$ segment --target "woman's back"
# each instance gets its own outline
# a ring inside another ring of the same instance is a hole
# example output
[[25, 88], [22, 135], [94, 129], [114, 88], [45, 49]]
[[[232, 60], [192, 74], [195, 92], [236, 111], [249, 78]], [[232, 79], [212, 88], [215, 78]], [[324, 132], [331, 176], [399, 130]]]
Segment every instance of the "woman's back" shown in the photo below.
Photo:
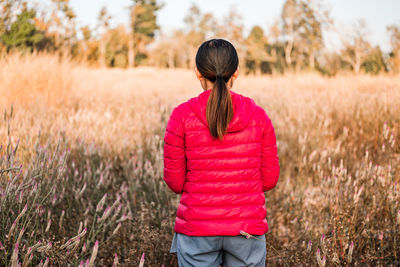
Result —
[[175, 232], [193, 236], [240, 235], [241, 230], [254, 235], [262, 235], [268, 231], [264, 192], [274, 187], [279, 177], [279, 164], [274, 130], [270, 120], [264, 110], [260, 107], [250, 98], [229, 90], [233, 108], [233, 116], [227, 128], [227, 132], [222, 140], [214, 138], [210, 133], [206, 117], [206, 107], [211, 90], [206, 90], [197, 96], [181, 104], [174, 109], [168, 122], [164, 139], [165, 143], [164, 150], [164, 179], [170, 188], [177, 194], [182, 193], [174, 228]]
[[[202, 43], [196, 55], [196, 75], [205, 91], [174, 108], [167, 124], [164, 139], [164, 180], [175, 193], [182, 194], [178, 208], [174, 228], [175, 232], [170, 252], [177, 253], [179, 266], [217, 266], [222, 263], [226, 266], [265, 266], [266, 253], [265, 234], [268, 230], [264, 192], [276, 186], [280, 170], [274, 129], [265, 111], [250, 98], [236, 93], [230, 90], [238, 74], [238, 55], [232, 44], [223, 39], [213, 39]], [[257, 236], [256, 240], [244, 240], [243, 234]]]

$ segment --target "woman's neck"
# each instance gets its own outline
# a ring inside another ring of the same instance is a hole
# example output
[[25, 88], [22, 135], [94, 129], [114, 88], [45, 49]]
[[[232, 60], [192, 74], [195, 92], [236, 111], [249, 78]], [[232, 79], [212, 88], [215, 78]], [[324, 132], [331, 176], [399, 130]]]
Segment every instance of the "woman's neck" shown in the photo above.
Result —
[[[213, 87], [214, 83], [208, 80], [208, 79], [204, 79], [200, 81], [201, 85], [203, 89], [204, 90], [211, 90]], [[232, 77], [231, 77], [226, 84], [228, 90], [230, 90], [233, 85], [233, 81]]]

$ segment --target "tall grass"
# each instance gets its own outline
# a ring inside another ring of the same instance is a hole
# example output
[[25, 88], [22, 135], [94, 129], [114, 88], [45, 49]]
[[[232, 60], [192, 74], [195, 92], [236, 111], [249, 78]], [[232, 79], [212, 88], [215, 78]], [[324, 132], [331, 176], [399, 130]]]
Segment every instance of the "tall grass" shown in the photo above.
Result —
[[[4, 111], [0, 127], [0, 264], [8, 266], [15, 264], [92, 265], [138, 265], [144, 252], [145, 263], [154, 266], [178, 266], [175, 257], [169, 254], [169, 249], [179, 197], [170, 191], [162, 180], [162, 143], [165, 126], [172, 107], [201, 92], [200, 86], [191, 71], [146, 69], [122, 70], [90, 69], [46, 55], [37, 55], [25, 57], [15, 55], [0, 60], [0, 106]], [[325, 78], [311, 74], [270, 77], [240, 77], [233, 90], [251, 97], [268, 112], [275, 127], [282, 170], [277, 187], [266, 194], [267, 217], [270, 227], [267, 237], [267, 262], [269, 266], [291, 265], [308, 265], [331, 266], [339, 265], [394, 266], [400, 263], [400, 209], [399, 174], [400, 152], [399, 139], [400, 97], [400, 76], [344, 76]]]

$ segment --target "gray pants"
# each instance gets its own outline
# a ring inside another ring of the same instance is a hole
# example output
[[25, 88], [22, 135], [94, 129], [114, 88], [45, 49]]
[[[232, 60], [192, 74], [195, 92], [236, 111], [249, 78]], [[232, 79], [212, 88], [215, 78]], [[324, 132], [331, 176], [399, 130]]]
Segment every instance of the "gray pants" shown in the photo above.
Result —
[[172, 242], [170, 253], [177, 253], [178, 263], [179, 267], [186, 267], [190, 266], [199, 267], [217, 267], [220, 265], [224, 267], [239, 267], [244, 266], [261, 267], [265, 267], [266, 259], [266, 244], [265, 235], [252, 235], [262, 240], [251, 238], [248, 239], [244, 236], [190, 236], [180, 233], [175, 233]]

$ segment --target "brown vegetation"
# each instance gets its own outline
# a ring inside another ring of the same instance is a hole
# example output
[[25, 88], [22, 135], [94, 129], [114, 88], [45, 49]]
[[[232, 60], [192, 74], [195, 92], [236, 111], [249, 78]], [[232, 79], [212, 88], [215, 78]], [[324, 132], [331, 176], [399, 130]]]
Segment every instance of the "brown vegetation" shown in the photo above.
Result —
[[[81, 26], [69, 0], [2, 0], [0, 4], [0, 58], [14, 51], [29, 53], [35, 51], [56, 53], [61, 57], [71, 56], [75, 62], [85, 62], [93, 66], [127, 68], [142, 66], [150, 66], [166, 68], [193, 68], [195, 54], [201, 43], [210, 38], [223, 38], [232, 42], [238, 51], [241, 70], [245, 73], [258, 74], [278, 74], [306, 71], [318, 72], [323, 75], [332, 76], [345, 72], [366, 73], [375, 75], [385, 73], [398, 73], [400, 64], [400, 26], [395, 24], [387, 26], [387, 35], [390, 39], [391, 51], [383, 51], [379, 45], [373, 46], [369, 39], [368, 25], [362, 20], [350, 26], [348, 30], [338, 29], [330, 13], [331, 9], [324, 1], [302, 0], [285, 0], [280, 14], [274, 19], [274, 23], [265, 29], [259, 25], [254, 25], [248, 34], [245, 30], [245, 24], [239, 11], [232, 5], [226, 16], [220, 17], [211, 12], [203, 12], [194, 2], [188, 9], [182, 22], [183, 28], [167, 32], [157, 22], [158, 12], [165, 6], [160, 0], [131, 0], [127, 10], [130, 15], [126, 25], [113, 25], [113, 19], [104, 5], [100, 10], [95, 27]], [[342, 41], [335, 51], [329, 51], [325, 37], [329, 31]]]
[[[91, 69], [47, 55], [36, 55], [24, 57], [14, 55], [0, 61], [0, 107], [5, 111], [0, 126], [0, 263], [9, 267], [15, 261], [38, 263], [47, 261], [54, 265], [88, 263], [99, 247], [95, 261], [97, 266], [109, 265], [116, 262], [124, 266], [138, 265], [143, 252], [146, 266], [176, 266], [176, 258], [168, 253], [173, 232], [173, 224], [179, 197], [170, 191], [162, 180], [162, 140], [166, 123], [172, 108], [183, 101], [202, 92], [193, 72], [187, 70], [131, 69]], [[400, 145], [400, 76], [341, 76], [326, 78], [311, 74], [279, 76], [240, 76], [233, 90], [251, 97], [268, 112], [276, 129], [282, 171], [277, 187], [266, 194], [267, 217], [270, 227], [267, 237], [267, 262], [269, 266], [328, 265], [352, 265], [356, 264], [394, 266], [400, 262], [400, 194], [399, 187]]]

